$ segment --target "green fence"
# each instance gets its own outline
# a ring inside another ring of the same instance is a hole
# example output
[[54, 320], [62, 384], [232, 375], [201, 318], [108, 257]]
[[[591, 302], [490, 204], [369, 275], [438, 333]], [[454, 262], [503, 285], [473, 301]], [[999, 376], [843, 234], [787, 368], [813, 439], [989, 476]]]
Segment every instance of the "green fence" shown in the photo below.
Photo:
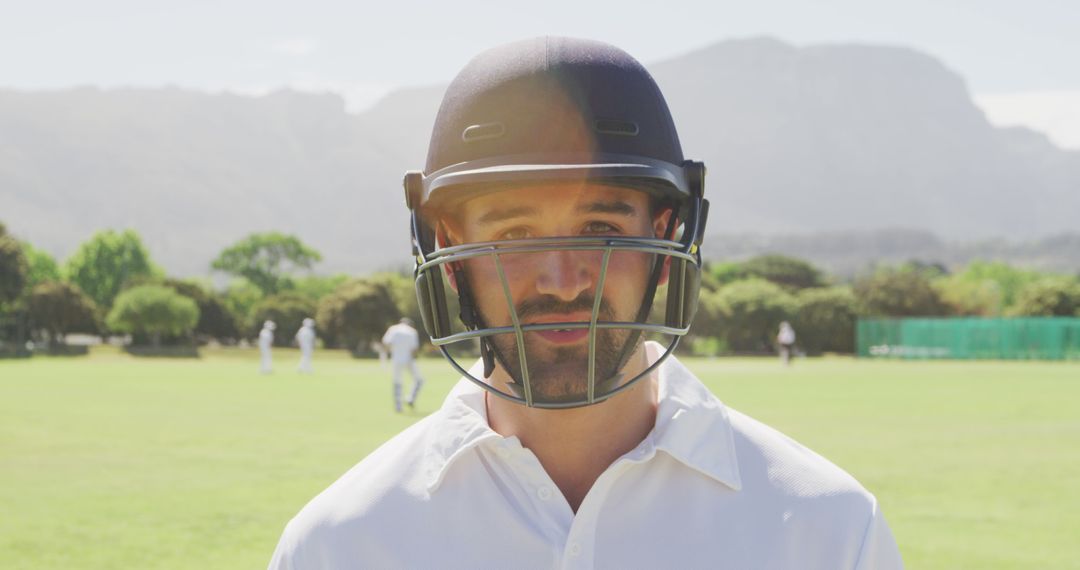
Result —
[[1080, 318], [1066, 317], [1037, 317], [1033, 318], [895, 318], [859, 319], [856, 331], [856, 354], [860, 357], [915, 359], [1003, 359], [1080, 360]]

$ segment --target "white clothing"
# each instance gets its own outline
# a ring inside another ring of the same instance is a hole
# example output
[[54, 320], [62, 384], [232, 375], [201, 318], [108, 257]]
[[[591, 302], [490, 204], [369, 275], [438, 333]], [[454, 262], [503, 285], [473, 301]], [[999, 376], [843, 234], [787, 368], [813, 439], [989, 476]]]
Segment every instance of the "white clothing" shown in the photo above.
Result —
[[395, 410], [401, 411], [402, 381], [402, 370], [408, 370], [413, 380], [413, 387], [410, 397], [407, 402], [412, 407], [423, 384], [423, 380], [420, 375], [413, 355], [419, 347], [419, 335], [414, 328], [403, 322], [390, 326], [382, 338], [382, 344], [390, 349], [393, 369], [393, 393]]
[[301, 359], [298, 367], [298, 371], [312, 373], [312, 358], [315, 345], [316, 335], [313, 327], [306, 326], [302, 326], [295, 336], [301, 352]]
[[[594, 484], [575, 515], [533, 453], [515, 437], [503, 438], [487, 425], [485, 391], [462, 378], [439, 410], [384, 444], [313, 500], [287, 525], [270, 564], [270, 569], [365, 568], [671, 568], [704, 567], [750, 569], [890, 570], [903, 568], [899, 553], [875, 498], [844, 471], [775, 430], [725, 406], [672, 356], [659, 367], [659, 402], [654, 430], [634, 449], [613, 463]], [[663, 349], [649, 342], [650, 357]]]
[[783, 327], [782, 325], [779, 331], [777, 339], [781, 345], [789, 345], [794, 344], [796, 337], [794, 329], [790, 326]]
[[403, 370], [408, 370], [413, 380], [411, 394], [407, 402], [410, 407], [414, 405], [424, 381], [420, 374], [415, 360], [401, 361], [393, 361], [393, 393], [395, 410], [400, 412], [402, 408], [401, 404], [403, 379], [402, 381]]
[[267, 373], [272, 372], [272, 346], [274, 335], [273, 331], [268, 328], [264, 328], [260, 331], [258, 343], [260, 351], [260, 372]]
[[419, 347], [419, 337], [417, 331], [412, 327], [403, 323], [398, 323], [389, 327], [382, 339], [382, 344], [390, 349], [392, 361], [396, 364], [413, 360], [413, 354]]

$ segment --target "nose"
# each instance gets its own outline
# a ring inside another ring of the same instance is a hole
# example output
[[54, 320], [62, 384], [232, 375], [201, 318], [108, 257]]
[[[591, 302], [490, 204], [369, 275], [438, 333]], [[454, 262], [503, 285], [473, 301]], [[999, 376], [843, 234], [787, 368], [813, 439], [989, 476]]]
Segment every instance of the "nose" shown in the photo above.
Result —
[[590, 268], [589, 256], [582, 252], [566, 251], [552, 251], [538, 254], [539, 259], [535, 259], [537, 272], [536, 287], [538, 293], [544, 295], [550, 295], [567, 302], [574, 300], [593, 285], [593, 268]]

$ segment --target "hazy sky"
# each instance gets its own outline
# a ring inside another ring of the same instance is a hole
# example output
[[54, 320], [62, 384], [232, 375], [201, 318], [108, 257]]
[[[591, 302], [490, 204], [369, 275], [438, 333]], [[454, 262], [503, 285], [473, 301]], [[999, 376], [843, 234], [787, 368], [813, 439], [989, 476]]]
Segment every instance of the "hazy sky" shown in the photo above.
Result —
[[528, 3], [482, 0], [364, 2], [209, 0], [158, 2], [150, 0], [0, 0], [0, 86], [30, 89], [93, 84], [103, 86], [158, 86], [169, 84], [202, 89], [260, 92], [286, 85], [306, 89], [328, 89], [344, 93], [353, 108], [361, 108], [394, 86], [446, 82], [475, 52], [503, 42], [536, 35], [569, 35], [614, 42], [648, 64], [725, 39], [765, 35], [801, 45], [816, 43], [869, 43], [907, 46], [928, 52], [962, 75], [991, 117], [999, 122], [1021, 122], [1045, 129], [1061, 143], [1080, 149], [1080, 0], [825, 0], [714, 0], [705, 2], [548, 0]]

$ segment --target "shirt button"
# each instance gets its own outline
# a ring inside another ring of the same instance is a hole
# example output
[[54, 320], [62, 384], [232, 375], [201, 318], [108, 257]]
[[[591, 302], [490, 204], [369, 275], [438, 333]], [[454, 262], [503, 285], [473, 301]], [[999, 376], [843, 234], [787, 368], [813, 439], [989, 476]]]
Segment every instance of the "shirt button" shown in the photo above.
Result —
[[569, 547], [569, 554], [574, 557], [580, 556], [582, 549], [580, 543], [576, 542], [572, 542]]
[[552, 490], [548, 487], [540, 487], [537, 492], [538, 498], [543, 501], [546, 501], [550, 499], [552, 495]]

